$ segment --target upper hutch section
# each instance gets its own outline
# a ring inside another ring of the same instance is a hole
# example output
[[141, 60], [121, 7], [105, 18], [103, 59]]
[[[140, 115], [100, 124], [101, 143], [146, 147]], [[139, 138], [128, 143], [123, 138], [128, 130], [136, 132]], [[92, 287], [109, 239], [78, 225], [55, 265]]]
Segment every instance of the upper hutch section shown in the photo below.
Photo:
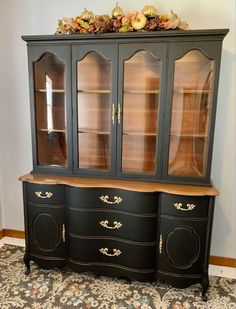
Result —
[[28, 46], [33, 152], [33, 171], [125, 179], [157, 181], [209, 185], [211, 165], [215, 119], [222, 41], [228, 30], [226, 29], [212, 30], [164, 31], [155, 32], [115, 33], [80, 35], [60, 35], [22, 36]]

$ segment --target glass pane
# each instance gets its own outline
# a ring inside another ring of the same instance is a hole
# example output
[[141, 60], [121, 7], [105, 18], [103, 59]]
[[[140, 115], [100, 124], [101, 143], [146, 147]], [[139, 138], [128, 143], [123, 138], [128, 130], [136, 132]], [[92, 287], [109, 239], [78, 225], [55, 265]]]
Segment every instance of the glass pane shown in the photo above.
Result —
[[35, 100], [36, 124], [37, 154], [37, 164], [43, 166], [49, 165], [52, 166], [67, 166], [66, 125], [65, 91], [64, 82], [64, 73], [65, 67], [64, 63], [51, 53], [45, 53], [38, 61], [34, 63], [34, 78]]
[[123, 121], [122, 144], [122, 171], [127, 172], [155, 174], [157, 169], [156, 162], [157, 140], [158, 122], [157, 124], [158, 114], [158, 106], [160, 83], [161, 62], [145, 51], [139, 51], [124, 63], [124, 82], [123, 105]]
[[169, 161], [168, 172], [170, 175], [192, 177], [203, 177], [206, 172], [208, 153], [208, 140], [210, 121], [212, 102], [212, 92], [214, 61], [207, 58], [198, 50], [192, 50], [183, 57], [175, 62], [174, 86], [173, 90], [172, 101], [171, 130], [169, 154]]
[[111, 142], [111, 82], [111, 62], [106, 59], [96, 52], [91, 52], [84, 57], [81, 61], [77, 62], [77, 93], [78, 115], [78, 151], [79, 159], [78, 164], [79, 168], [95, 169], [102, 170], [109, 170], [111, 166], [110, 160]]
[[156, 151], [156, 136], [150, 136], [142, 134], [128, 134], [123, 136], [123, 142], [122, 165], [122, 170], [127, 172], [152, 173], [156, 168], [156, 161], [155, 157]]

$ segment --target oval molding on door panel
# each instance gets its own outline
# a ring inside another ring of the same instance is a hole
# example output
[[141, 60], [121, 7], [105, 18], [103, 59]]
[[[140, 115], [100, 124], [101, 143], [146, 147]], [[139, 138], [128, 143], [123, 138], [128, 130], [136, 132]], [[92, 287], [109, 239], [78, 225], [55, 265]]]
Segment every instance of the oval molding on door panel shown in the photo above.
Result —
[[32, 238], [34, 243], [37, 248], [38, 249], [42, 251], [49, 252], [54, 251], [55, 249], [58, 245], [60, 241], [60, 228], [59, 224], [55, 218], [55, 217], [50, 214], [46, 213], [41, 213], [35, 217], [32, 222]]
[[199, 237], [195, 231], [191, 228], [187, 226], [176, 226], [171, 232], [166, 235], [165, 244], [165, 253], [170, 262], [174, 267], [179, 268], [190, 268], [197, 259], [198, 259], [200, 251], [200, 241]]

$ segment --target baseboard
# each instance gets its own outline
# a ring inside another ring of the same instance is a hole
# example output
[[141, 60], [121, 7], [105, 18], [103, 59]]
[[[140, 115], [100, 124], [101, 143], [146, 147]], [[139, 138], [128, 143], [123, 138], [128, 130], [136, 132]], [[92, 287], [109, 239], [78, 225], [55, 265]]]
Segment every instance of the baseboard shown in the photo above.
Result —
[[[236, 268], [236, 259], [223, 257], [215, 256], [210, 256], [209, 260], [209, 264], [221, 266], [232, 267]], [[4, 237], [13, 237], [23, 239], [25, 238], [25, 232], [23, 231], [19, 231], [8, 229], [4, 229], [0, 231], [0, 239], [2, 239]]]
[[209, 260], [209, 264], [223, 266], [229, 267], [233, 267], [236, 268], [236, 259], [223, 257], [215, 256], [210, 256]]
[[0, 231], [0, 239], [2, 239], [4, 237], [13, 237], [23, 239], [25, 238], [25, 233], [24, 231], [20, 231], [9, 229], [4, 229]]

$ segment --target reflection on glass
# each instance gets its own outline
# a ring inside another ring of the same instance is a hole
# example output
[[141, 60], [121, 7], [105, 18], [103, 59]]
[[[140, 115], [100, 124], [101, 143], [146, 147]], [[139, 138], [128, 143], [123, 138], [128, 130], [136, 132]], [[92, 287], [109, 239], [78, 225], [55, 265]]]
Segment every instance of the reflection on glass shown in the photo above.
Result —
[[122, 172], [155, 174], [157, 169], [156, 162], [157, 136], [158, 125], [157, 121], [158, 117], [158, 106], [160, 83], [161, 62], [155, 58], [149, 53], [145, 51], [139, 51], [133, 55], [130, 59], [124, 61], [124, 82], [123, 105], [123, 121], [122, 144]]
[[109, 170], [111, 166], [110, 160], [112, 155], [110, 154], [111, 148], [111, 104], [111, 62], [98, 53], [93, 51], [87, 54], [82, 60], [77, 62], [77, 93], [78, 115], [78, 164], [79, 168], [94, 169], [104, 171]]
[[46, 88], [46, 92], [47, 110], [47, 125], [48, 133], [51, 133], [53, 130], [53, 121], [52, 104], [52, 81], [48, 75], [46, 74], [45, 73]]
[[192, 50], [179, 59], [175, 62], [174, 85], [172, 97], [171, 132], [169, 143], [169, 161], [168, 172], [170, 175], [192, 177], [201, 177], [205, 175], [206, 171], [206, 166], [208, 154], [208, 139], [212, 102], [212, 88], [214, 68], [214, 61], [209, 59], [198, 50]]
[[66, 125], [65, 96], [64, 83], [64, 63], [51, 53], [45, 53], [39, 60], [34, 63], [34, 74], [35, 96], [36, 127], [37, 149], [37, 163], [41, 166], [67, 166]]

